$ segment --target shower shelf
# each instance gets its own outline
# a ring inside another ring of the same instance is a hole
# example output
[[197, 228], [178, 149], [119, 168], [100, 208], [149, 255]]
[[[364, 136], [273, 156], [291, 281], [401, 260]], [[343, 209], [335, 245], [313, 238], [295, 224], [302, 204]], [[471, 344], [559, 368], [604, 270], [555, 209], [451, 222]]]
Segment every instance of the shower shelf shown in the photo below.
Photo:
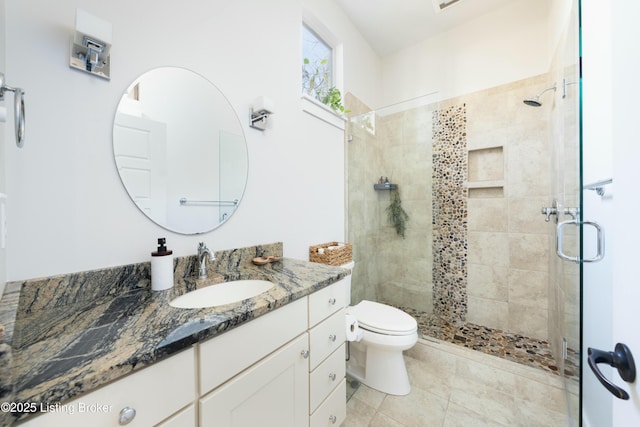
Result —
[[467, 182], [463, 185], [470, 189], [475, 188], [497, 188], [504, 187], [504, 181], [502, 180], [494, 180], [490, 181], [479, 181]]
[[398, 186], [398, 184], [385, 183], [383, 184], [374, 184], [374, 190], [378, 191], [387, 190], [397, 190]]

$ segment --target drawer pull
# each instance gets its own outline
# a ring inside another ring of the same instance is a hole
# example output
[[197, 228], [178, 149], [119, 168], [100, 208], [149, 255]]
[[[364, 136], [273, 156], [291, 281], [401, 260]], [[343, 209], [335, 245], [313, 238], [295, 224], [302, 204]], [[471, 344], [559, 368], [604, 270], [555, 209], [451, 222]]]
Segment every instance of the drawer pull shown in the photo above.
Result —
[[335, 373], [331, 373], [330, 372], [329, 377], [332, 381], [335, 381], [337, 376]]
[[307, 350], [302, 350], [300, 354], [301, 354], [304, 359], [307, 359], [309, 356], [309, 351]]
[[329, 302], [330, 305], [335, 305], [336, 301], [336, 298], [330, 298], [328, 302]]
[[330, 334], [332, 335], [329, 335], [329, 340], [333, 342], [335, 342], [337, 338], [338, 337], [334, 334]]
[[329, 417], [329, 421], [333, 424], [335, 424], [337, 420], [337, 417], [334, 415], [330, 415]]
[[122, 425], [126, 425], [133, 421], [136, 415], [136, 410], [133, 408], [129, 407], [125, 407], [120, 411], [119, 418], [119, 424]]

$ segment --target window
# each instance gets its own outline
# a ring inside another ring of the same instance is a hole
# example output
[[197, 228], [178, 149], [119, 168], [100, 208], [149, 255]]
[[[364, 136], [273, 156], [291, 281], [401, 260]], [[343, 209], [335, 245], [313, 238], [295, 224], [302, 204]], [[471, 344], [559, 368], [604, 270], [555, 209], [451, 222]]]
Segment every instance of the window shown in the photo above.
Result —
[[323, 100], [334, 86], [333, 52], [333, 48], [328, 44], [315, 32], [304, 23], [302, 26], [302, 53], [303, 57], [302, 72], [302, 92], [325, 103]]

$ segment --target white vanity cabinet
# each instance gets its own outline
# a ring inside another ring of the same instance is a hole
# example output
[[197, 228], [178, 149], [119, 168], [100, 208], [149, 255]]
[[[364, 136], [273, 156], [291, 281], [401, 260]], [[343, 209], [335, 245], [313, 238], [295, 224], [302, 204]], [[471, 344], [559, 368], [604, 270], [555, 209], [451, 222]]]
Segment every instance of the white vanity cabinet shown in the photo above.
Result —
[[22, 426], [35, 427], [65, 426], [70, 427], [111, 427], [124, 425], [119, 419], [127, 413], [133, 418], [127, 425], [133, 427], [146, 427], [158, 424], [175, 414], [179, 417], [179, 423], [172, 422], [169, 418], [164, 425], [168, 427], [173, 426], [187, 427], [196, 425], [195, 412], [192, 405], [196, 397], [195, 368], [195, 348], [190, 348], [175, 355], [73, 400], [54, 406], [44, 407], [49, 411], [26, 421]]
[[345, 333], [344, 306], [346, 297], [345, 282], [341, 281], [248, 323], [200, 346], [201, 390], [202, 397], [199, 402], [200, 426], [242, 427], [251, 426], [272, 427], [339, 426], [346, 418], [346, 391], [344, 349]]
[[309, 317], [310, 357], [309, 372], [310, 378], [309, 405], [310, 427], [340, 426], [346, 417], [345, 340], [345, 322], [346, 282], [342, 280], [309, 296]]
[[[342, 424], [346, 416], [346, 393], [344, 349], [345, 333], [345, 282], [340, 281], [321, 290], [247, 322], [231, 330], [87, 394], [66, 404], [75, 409], [74, 413], [51, 412], [26, 421], [23, 425], [30, 427], [61, 425], [70, 426], [136, 426], [183, 427], [196, 426], [245, 427], [249, 426], [272, 427], [322, 427]], [[106, 413], [79, 412], [79, 405], [92, 405], [110, 405]], [[118, 423], [121, 413], [125, 408], [135, 409], [135, 417], [127, 424]]]

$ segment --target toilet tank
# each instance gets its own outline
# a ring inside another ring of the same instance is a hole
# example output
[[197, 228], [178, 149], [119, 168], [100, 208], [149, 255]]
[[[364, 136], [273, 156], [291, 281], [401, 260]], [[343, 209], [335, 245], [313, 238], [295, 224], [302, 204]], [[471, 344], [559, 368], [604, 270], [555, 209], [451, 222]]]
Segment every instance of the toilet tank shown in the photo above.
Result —
[[346, 292], [345, 307], [349, 306], [351, 302], [351, 282], [353, 273], [353, 269], [356, 262], [352, 261], [348, 263], [340, 266], [343, 268], [351, 269], [352, 273], [351, 274], [346, 277], [345, 276], [346, 286], [345, 285]]

